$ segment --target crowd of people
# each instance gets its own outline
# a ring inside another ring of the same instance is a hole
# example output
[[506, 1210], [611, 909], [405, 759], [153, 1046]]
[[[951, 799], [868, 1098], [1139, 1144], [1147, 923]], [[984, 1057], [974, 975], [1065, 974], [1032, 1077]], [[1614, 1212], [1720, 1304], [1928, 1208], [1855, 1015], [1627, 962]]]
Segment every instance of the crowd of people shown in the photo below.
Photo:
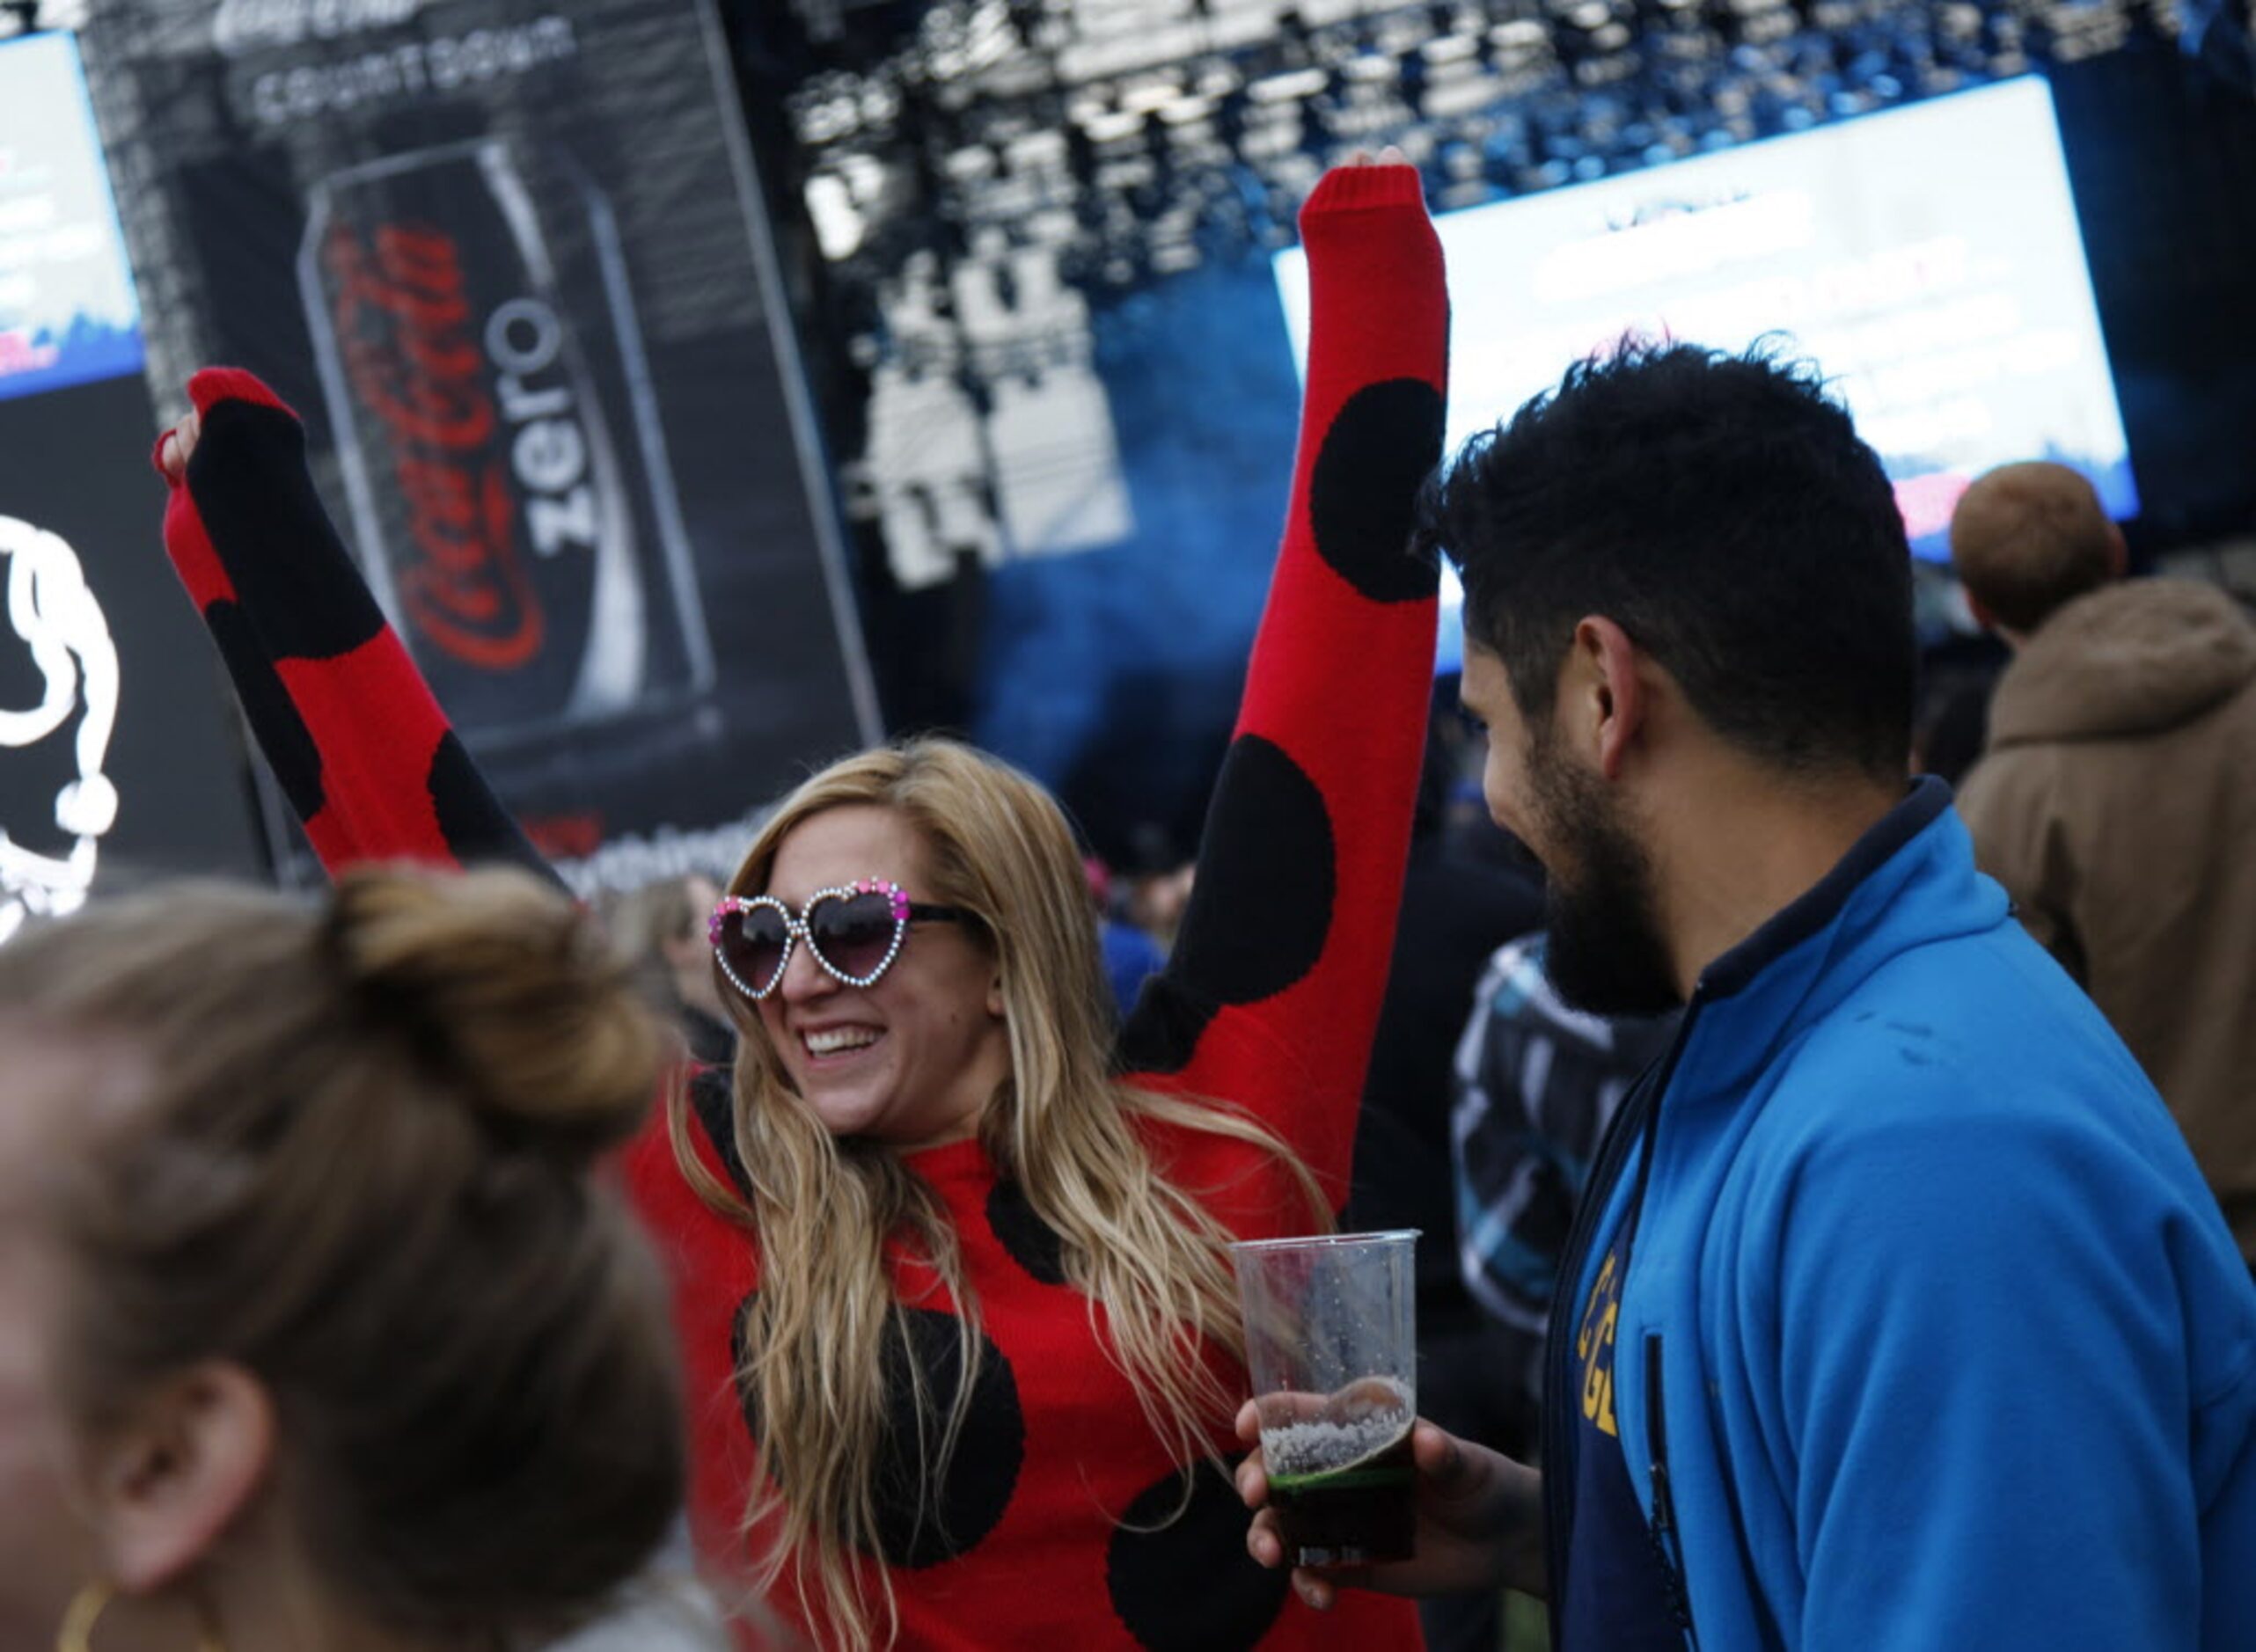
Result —
[[[1500, 1590], [1546, 1599], [1557, 1648], [2244, 1648], [2256, 1644], [2256, 1103], [2251, 1091], [2256, 625], [2219, 590], [2124, 575], [2122, 541], [2073, 471], [2014, 465], [1968, 490], [1952, 537], [1970, 600], [2014, 650], [1963, 798], [1913, 768], [1920, 684], [1905, 530], [1881, 465], [1811, 372], [1786, 360], [1634, 342], [1593, 360], [1443, 464], [1447, 302], [1417, 172], [1388, 156], [1328, 173], [1304, 210], [1313, 315], [1302, 424], [1281, 552], [1186, 902], [1165, 941], [1106, 941], [1107, 898], [1065, 811], [1031, 778], [957, 741], [912, 737], [831, 763], [770, 808], [733, 873], [575, 908], [475, 771], [320, 510], [295, 415], [248, 375], [207, 370], [159, 450], [171, 557], [334, 878], [319, 899], [192, 885], [102, 903], [0, 952], [0, 1647], [410, 1652], [531, 1648], [1495, 1648]], [[1250, 1398], [1229, 1246], [1347, 1224], [1422, 1227], [1416, 1558], [1319, 1571], [1288, 1567]], [[1465, 581], [1462, 714], [1477, 725], [1483, 840], [1451, 827], [1456, 709], [1432, 705], [1436, 565]]]

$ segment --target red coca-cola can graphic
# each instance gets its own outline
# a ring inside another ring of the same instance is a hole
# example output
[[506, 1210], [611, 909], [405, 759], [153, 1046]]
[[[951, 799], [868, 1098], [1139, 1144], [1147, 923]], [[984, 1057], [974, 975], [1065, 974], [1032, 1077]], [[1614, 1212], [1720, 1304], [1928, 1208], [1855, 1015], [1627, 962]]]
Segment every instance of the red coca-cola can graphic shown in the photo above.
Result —
[[567, 156], [494, 138], [418, 151], [333, 174], [314, 189], [298, 266], [360, 556], [377, 597], [465, 738], [486, 747], [626, 716], [668, 711], [711, 684], [712, 653], [613, 216], [600, 194]]

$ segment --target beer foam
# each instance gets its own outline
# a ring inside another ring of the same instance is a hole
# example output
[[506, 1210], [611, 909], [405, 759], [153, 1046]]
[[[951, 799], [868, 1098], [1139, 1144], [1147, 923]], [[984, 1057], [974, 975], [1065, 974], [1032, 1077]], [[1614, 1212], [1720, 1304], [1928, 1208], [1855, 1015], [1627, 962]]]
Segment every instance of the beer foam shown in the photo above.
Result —
[[1409, 1432], [1414, 1418], [1408, 1403], [1397, 1407], [1366, 1413], [1349, 1421], [1318, 1419], [1261, 1429], [1262, 1444], [1271, 1474], [1292, 1479], [1348, 1468], [1393, 1446]]

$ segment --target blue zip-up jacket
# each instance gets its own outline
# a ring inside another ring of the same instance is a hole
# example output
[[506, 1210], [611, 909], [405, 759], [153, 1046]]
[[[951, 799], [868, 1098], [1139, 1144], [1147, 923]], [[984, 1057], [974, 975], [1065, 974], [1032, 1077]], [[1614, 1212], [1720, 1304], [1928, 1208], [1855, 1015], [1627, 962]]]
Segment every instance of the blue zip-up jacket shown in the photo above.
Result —
[[[1968, 838], [1940, 782], [1923, 781], [1825, 880], [1704, 972], [1676, 1045], [1624, 1108], [1568, 1258], [1553, 1325], [1552, 1394], [1570, 1398], [1566, 1326], [1589, 1295], [1593, 1267], [1643, 1186], [1615, 1351], [1615, 1410], [1636, 1494], [1689, 1610], [1688, 1642], [1708, 1652], [1781, 1647], [1819, 1652], [2249, 1650], [2256, 1648], [2256, 1288], [2163, 1102], [2089, 1001], [2012, 919], [2003, 891], [1974, 870]], [[1573, 1429], [1551, 1429], [1546, 1477], [1554, 1533], [1567, 1530]], [[1571, 1539], [1553, 1546], [1555, 1568], [1572, 1566]]]

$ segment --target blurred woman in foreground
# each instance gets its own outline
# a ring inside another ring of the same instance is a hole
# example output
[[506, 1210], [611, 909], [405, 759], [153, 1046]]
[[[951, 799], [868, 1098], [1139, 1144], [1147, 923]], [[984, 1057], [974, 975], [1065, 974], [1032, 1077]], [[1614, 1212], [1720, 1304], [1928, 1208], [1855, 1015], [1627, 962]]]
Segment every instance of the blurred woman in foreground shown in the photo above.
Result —
[[569, 1629], [610, 1608], [666, 1533], [684, 1493], [678, 1385], [662, 1280], [619, 1202], [590, 1176], [593, 1158], [634, 1130], [655, 1088], [662, 1042], [584, 917], [522, 874], [355, 873], [316, 905], [226, 885], [185, 886], [99, 908], [0, 951], [0, 1650], [350, 1652], [519, 1647]]

